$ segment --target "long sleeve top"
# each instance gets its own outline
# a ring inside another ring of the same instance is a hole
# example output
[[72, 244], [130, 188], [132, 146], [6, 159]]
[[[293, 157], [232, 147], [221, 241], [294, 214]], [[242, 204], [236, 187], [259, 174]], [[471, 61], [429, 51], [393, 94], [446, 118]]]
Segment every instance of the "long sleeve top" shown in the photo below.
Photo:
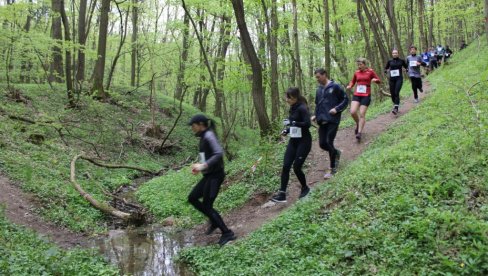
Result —
[[362, 71], [358, 69], [354, 74], [353, 78], [349, 84], [351, 87], [355, 85], [356, 85], [354, 92], [354, 96], [370, 96], [371, 94], [371, 85], [372, 79], [376, 78], [378, 80], [377, 83], [380, 83], [380, 79], [373, 69], [369, 68], [366, 69]]
[[224, 165], [223, 156], [224, 152], [223, 149], [219, 143], [215, 134], [212, 130], [208, 129], [198, 134], [200, 135], [199, 151], [201, 156], [203, 153], [203, 159], [205, 159], [200, 161], [207, 164], [207, 168], [202, 172], [204, 175], [222, 171], [224, 170]]
[[394, 79], [398, 78], [402, 78], [402, 67], [408, 70], [408, 66], [404, 59], [397, 58], [393, 58], [393, 59], [388, 61], [385, 67], [385, 73], [389, 73], [390, 78]]

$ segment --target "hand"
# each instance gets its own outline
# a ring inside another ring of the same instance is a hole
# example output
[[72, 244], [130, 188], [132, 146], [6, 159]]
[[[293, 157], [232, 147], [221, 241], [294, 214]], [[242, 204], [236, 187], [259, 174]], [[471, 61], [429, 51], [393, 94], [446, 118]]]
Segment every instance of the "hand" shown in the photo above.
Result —
[[373, 77], [372, 82], [378, 83], [381, 81], [379, 79], [375, 78], [374, 79]]
[[337, 114], [337, 110], [334, 108], [330, 110], [329, 109], [329, 113], [332, 115], [333, 115]]
[[311, 117], [311, 121], [315, 121], [314, 122], [316, 121], [316, 116], [314, 115], [312, 116]]
[[193, 174], [197, 174], [202, 171], [206, 169], [207, 167], [208, 169], [208, 165], [205, 163], [195, 163], [197, 164], [192, 164], [191, 169], [192, 167], [192, 172]]
[[348, 88], [348, 90], [352, 88], [352, 85], [348, 85], [346, 88], [347, 90]]
[[417, 66], [420, 66], [421, 64], [421, 63], [417, 61]]
[[287, 134], [288, 134], [286, 129], [284, 130], [279, 134], [282, 136], [287, 136]]

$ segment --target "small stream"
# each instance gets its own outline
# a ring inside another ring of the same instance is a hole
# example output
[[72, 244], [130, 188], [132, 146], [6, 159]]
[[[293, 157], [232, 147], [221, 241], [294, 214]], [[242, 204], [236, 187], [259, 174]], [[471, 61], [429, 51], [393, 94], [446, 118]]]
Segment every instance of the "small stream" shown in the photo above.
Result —
[[119, 268], [122, 275], [193, 275], [190, 270], [181, 264], [175, 263], [173, 259], [183, 247], [192, 246], [192, 237], [185, 236], [184, 232], [180, 233], [172, 233], [168, 229], [161, 226], [150, 225], [148, 226], [133, 228], [129, 228], [122, 230], [110, 230], [107, 237], [99, 239], [93, 242], [93, 247], [98, 249], [108, 260]]

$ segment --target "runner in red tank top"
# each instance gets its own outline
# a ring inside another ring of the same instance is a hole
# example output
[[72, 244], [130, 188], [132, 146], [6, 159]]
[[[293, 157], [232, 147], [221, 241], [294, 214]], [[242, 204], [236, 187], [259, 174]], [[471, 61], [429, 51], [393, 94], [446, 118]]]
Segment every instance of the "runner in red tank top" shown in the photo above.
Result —
[[356, 134], [356, 138], [359, 142], [361, 138], [361, 134], [364, 128], [365, 123], [366, 119], [366, 113], [369, 105], [371, 101], [371, 83], [374, 82], [378, 84], [380, 83], [380, 79], [374, 71], [373, 69], [367, 67], [366, 63], [366, 59], [360, 57], [357, 61], [358, 70], [354, 74], [353, 78], [347, 87], [347, 89], [351, 89], [355, 87], [350, 111], [352, 116], [356, 123], [355, 134]]

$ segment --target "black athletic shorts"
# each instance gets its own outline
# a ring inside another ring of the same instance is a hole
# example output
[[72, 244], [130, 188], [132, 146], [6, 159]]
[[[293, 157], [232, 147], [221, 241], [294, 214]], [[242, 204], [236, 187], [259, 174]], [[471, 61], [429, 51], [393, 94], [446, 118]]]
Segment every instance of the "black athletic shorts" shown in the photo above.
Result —
[[356, 101], [360, 103], [360, 105], [365, 106], [369, 106], [371, 102], [371, 97], [370, 95], [366, 96], [359, 96], [353, 95], [352, 101]]

